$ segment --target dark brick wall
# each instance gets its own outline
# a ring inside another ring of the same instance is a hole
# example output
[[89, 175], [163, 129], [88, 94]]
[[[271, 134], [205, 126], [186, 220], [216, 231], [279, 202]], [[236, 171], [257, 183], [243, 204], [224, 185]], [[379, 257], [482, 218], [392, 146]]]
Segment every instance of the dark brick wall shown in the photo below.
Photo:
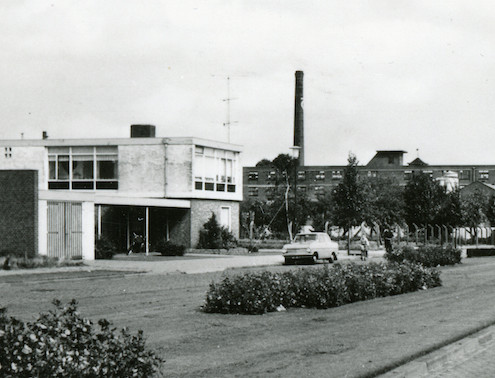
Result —
[[22, 256], [26, 255], [32, 257], [38, 252], [38, 172], [35, 170], [0, 170], [0, 252], [11, 252]]
[[215, 200], [205, 200], [201, 199], [199, 200], [191, 200], [190, 223], [190, 233], [191, 247], [196, 247], [199, 241], [199, 233], [203, 226], [209, 219], [213, 213], [215, 213], [217, 221], [220, 222], [220, 212], [222, 206], [227, 206], [231, 208], [232, 233], [237, 240], [239, 237], [239, 211], [240, 207], [239, 202], [235, 201]]

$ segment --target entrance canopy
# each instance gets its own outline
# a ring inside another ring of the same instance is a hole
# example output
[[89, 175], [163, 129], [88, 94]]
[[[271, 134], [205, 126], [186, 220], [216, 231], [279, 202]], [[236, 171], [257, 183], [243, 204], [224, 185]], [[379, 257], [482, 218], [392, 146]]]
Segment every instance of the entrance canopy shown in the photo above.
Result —
[[59, 191], [39, 191], [39, 200], [75, 201], [82, 202], [91, 202], [97, 205], [112, 205], [133, 206], [156, 207], [190, 209], [190, 200], [158, 198], [136, 197], [111, 195], [87, 192]]
[[138, 206], [153, 207], [176, 208], [190, 208], [190, 200], [170, 199], [154, 198], [132, 197], [128, 197], [95, 195], [95, 199], [94, 200], [95, 204], [116, 205]]

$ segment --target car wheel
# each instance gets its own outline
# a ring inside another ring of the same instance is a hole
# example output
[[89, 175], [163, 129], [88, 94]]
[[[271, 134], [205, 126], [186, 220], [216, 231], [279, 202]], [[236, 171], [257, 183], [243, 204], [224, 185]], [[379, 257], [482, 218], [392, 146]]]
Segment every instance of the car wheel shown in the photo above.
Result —
[[315, 252], [312, 257], [312, 260], [313, 264], [316, 264], [318, 259], [318, 254], [319, 253]]
[[334, 261], [332, 257], [331, 257], [328, 259], [328, 263], [332, 264]]

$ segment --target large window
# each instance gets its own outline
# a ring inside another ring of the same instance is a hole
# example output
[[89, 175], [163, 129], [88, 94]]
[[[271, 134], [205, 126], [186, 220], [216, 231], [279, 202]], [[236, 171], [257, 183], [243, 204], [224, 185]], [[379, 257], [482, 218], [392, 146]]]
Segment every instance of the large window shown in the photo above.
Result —
[[82, 190], [118, 189], [118, 154], [116, 146], [75, 146], [71, 147], [48, 147], [49, 163], [49, 180], [48, 185], [49, 189]]
[[221, 150], [200, 146], [195, 146], [194, 171], [194, 184], [195, 190], [213, 191], [220, 192], [236, 192], [236, 179], [235, 175], [237, 162], [236, 153], [231, 151]]

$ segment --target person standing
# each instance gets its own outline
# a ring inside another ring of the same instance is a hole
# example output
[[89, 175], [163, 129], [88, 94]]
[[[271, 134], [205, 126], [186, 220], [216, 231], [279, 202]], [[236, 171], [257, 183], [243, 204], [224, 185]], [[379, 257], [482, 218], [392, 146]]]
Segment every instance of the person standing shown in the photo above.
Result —
[[366, 260], [368, 256], [369, 242], [365, 234], [363, 233], [362, 233], [360, 241], [361, 255], [361, 260], [365, 261]]
[[387, 253], [391, 253], [392, 251], [392, 245], [393, 233], [388, 226], [387, 226], [384, 231], [383, 235], [385, 244], [385, 248]]

